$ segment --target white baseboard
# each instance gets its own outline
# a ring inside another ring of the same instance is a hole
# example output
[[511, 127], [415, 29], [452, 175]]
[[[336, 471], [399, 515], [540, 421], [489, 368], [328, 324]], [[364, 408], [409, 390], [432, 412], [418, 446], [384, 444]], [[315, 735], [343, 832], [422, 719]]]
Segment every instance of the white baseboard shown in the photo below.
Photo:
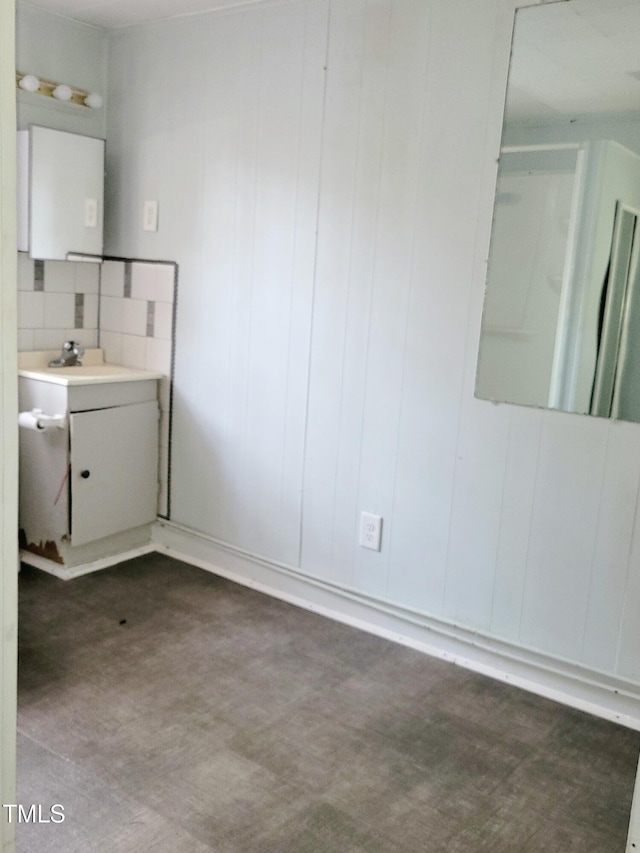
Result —
[[25, 550], [20, 550], [20, 561], [53, 575], [63, 580], [69, 580], [122, 563], [126, 561], [158, 550], [155, 544], [149, 543], [120, 553], [69, 567], [60, 564]]
[[314, 612], [531, 692], [636, 730], [640, 730], [640, 685], [486, 635], [481, 634], [390, 603], [366, 597], [357, 592], [303, 574], [295, 568], [269, 561], [172, 522], [158, 521], [152, 534], [156, 549], [185, 562]]

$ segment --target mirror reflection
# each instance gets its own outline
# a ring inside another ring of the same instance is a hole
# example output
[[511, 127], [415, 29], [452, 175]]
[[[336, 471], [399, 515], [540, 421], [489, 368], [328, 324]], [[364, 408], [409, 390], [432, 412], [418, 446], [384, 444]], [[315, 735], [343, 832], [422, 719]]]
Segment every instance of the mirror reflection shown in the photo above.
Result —
[[516, 13], [479, 354], [476, 395], [482, 398], [640, 422], [640, 60], [637, 46], [640, 35], [640, 11], [636, 0], [569, 0], [565, 2], [519, 9]]

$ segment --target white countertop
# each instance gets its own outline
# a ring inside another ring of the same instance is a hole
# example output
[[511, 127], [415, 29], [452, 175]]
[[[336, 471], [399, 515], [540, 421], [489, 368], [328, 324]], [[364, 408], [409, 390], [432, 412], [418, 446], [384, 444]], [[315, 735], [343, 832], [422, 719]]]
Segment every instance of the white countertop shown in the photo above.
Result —
[[160, 379], [162, 374], [145, 370], [117, 365], [105, 364], [103, 349], [87, 349], [81, 360], [82, 366], [55, 368], [48, 367], [49, 362], [60, 356], [60, 350], [24, 352], [18, 353], [18, 376], [65, 386], [125, 382]]

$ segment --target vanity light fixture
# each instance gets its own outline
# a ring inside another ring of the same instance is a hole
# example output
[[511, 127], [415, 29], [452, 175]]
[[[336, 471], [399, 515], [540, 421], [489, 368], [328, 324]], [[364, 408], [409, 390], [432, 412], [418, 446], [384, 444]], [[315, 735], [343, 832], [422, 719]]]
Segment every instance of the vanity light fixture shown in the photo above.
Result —
[[28, 74], [21, 77], [18, 81], [18, 86], [25, 91], [32, 93], [38, 91], [40, 86], [40, 82], [39, 78], [34, 75]]
[[85, 105], [93, 109], [98, 109], [102, 107], [103, 101], [102, 96], [97, 93], [91, 93], [85, 97], [84, 102]]
[[67, 103], [92, 109], [100, 109], [104, 103], [101, 95], [57, 82], [38, 77], [32, 74], [16, 72], [16, 84], [23, 92], [35, 93]]
[[52, 90], [52, 96], [58, 100], [65, 101], [69, 101], [71, 98], [73, 93], [71, 89], [68, 85], [64, 84], [59, 84]]

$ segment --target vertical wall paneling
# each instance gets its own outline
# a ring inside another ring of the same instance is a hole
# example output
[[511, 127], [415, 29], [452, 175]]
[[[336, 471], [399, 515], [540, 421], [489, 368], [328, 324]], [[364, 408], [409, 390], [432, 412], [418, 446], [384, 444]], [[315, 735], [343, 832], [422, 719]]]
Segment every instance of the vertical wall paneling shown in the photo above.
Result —
[[399, 444], [399, 429], [405, 365], [408, 355], [405, 345], [410, 297], [417, 204], [416, 186], [423, 157], [422, 106], [427, 80], [430, 9], [418, 1], [404, 4], [370, 4], [374, 9], [379, 5], [389, 17], [389, 24], [377, 20], [375, 37], [368, 40], [377, 54], [384, 47], [386, 54], [383, 69], [377, 70], [381, 59], [375, 54], [370, 58], [382, 85], [375, 84], [383, 111], [379, 121], [381, 146], [376, 175], [371, 176], [378, 186], [377, 206], [369, 214], [373, 227], [371, 290], [366, 371], [359, 456], [357, 511], [373, 511], [384, 517], [383, 548], [378, 559], [374, 553], [357, 546], [353, 577], [354, 585], [382, 598], [387, 598], [389, 585], [394, 584], [391, 558], [394, 529], [394, 484]]
[[490, 630], [498, 636], [518, 638], [521, 623], [532, 515], [543, 415], [542, 411], [510, 407], [509, 426], [506, 449], [505, 470], [497, 547]]
[[525, 598], [520, 635], [525, 645], [556, 654], [567, 659], [575, 660], [580, 658], [586, 616], [592, 558], [598, 521], [600, 496], [605, 470], [608, 423], [602, 419], [584, 418], [576, 432], [573, 416], [560, 413], [546, 412], [543, 423], [531, 523], [531, 540], [528, 557]]
[[[442, 388], [438, 398], [449, 402], [447, 419], [451, 432], [453, 461], [443, 588], [438, 607], [449, 618], [487, 628], [489, 619], [504, 464], [504, 439], [508, 424], [506, 412], [478, 406], [463, 386], [465, 375], [465, 339], [468, 333], [468, 308], [476, 266], [475, 238], [479, 212], [486, 214], [486, 208], [479, 203], [488, 121], [484, 105], [493, 84], [494, 59], [491, 47], [496, 37], [496, 15], [483, 8], [455, 4], [437, 4], [438, 38], [432, 39], [438, 46], [437, 78], [430, 81], [430, 114], [433, 124], [428, 162], [444, 164], [437, 170], [430, 169], [429, 202], [427, 228], [432, 256], [423, 258], [424, 267], [436, 281], [447, 282], [430, 323], [441, 323], [440, 341]], [[457, 28], [454, 20], [462, 18], [478, 35], [463, 53], [455, 45]], [[475, 99], [469, 96], [469, 76], [474, 78]]]
[[[358, 0], [350, 4], [332, 4], [327, 75], [317, 249], [304, 469], [303, 522], [301, 565], [316, 574], [335, 579], [350, 575], [344, 566], [352, 552], [355, 517], [354, 491], [357, 487], [358, 440], [354, 437], [351, 446], [339, 451], [345, 417], [357, 418], [360, 410], [364, 384], [364, 366], [367, 336], [369, 281], [360, 279], [354, 283], [351, 277], [353, 246], [363, 241], [370, 246], [370, 234], [363, 235], [363, 226], [356, 214], [359, 207], [367, 208], [375, 184], [361, 178], [362, 165], [358, 160], [360, 140], [364, 134], [365, 104], [361, 94], [364, 84], [362, 68], [365, 45], [365, 1]], [[333, 532], [336, 487], [341, 491], [344, 503], [351, 501], [351, 548], [334, 559]], [[355, 300], [361, 312], [351, 319], [351, 358], [344, 358], [349, 322], [349, 305]], [[341, 61], [348, 51], [351, 62]]]
[[[636, 603], [638, 593], [627, 589], [627, 583], [632, 583], [637, 573], [637, 545], [630, 552], [630, 543], [635, 543], [637, 536], [638, 493], [640, 481], [640, 431], [635, 424], [612, 423], [609, 429], [595, 540], [588, 583], [589, 597], [581, 657], [586, 665], [608, 673], [615, 669], [620, 633], [615, 627], [621, 623], [626, 633], [636, 620], [625, 608], [625, 599]], [[627, 655], [627, 650], [637, 647], [638, 637], [625, 635], [622, 645], [622, 674], [638, 677], [636, 654]], [[631, 672], [627, 666], [631, 661]]]
[[510, 42], [515, 5], [505, 0], [493, 7], [494, 48], [488, 83], [490, 92], [483, 141], [478, 127], [476, 140], [484, 154], [480, 160], [488, 165], [482, 169], [476, 164], [479, 180], [472, 278], [478, 285], [471, 289], [466, 305], [467, 321], [459, 416], [454, 494], [447, 569], [445, 613], [464, 624], [468, 620], [503, 637], [517, 639], [524, 593], [530, 512], [536, 468], [540, 413], [530, 409], [525, 413], [511, 407], [497, 407], [474, 400], [475, 377], [494, 195], [509, 55], [499, 47]]
[[[640, 535], [637, 514], [639, 426], [476, 401], [473, 389], [511, 30], [517, 0], [295, 0], [248, 6], [111, 34], [109, 95], [119, 106], [109, 115], [107, 247], [112, 255], [174, 260], [180, 267], [173, 433], [173, 517], [186, 527], [347, 588], [610, 674], [638, 680], [636, 619], [640, 598], [637, 564]], [[384, 516], [381, 552], [366, 552], [357, 545], [358, 516], [363, 509]], [[143, 200], [158, 199], [161, 225], [157, 235], [141, 231]]]
[[[613, 628], [618, 628], [618, 640], [617, 657], [615, 667], [615, 673], [637, 684], [640, 679], [640, 666], [637, 652], [640, 642], [640, 623], [638, 619], [638, 603], [640, 599], [640, 573], [638, 569], [640, 562], [640, 507], [636, 498], [631, 546], [629, 551], [625, 583], [622, 593], [620, 616], [616, 623], [608, 622], [605, 635], [609, 636]], [[616, 567], [616, 576], [620, 572]]]
[[[261, 97], [256, 143], [254, 220], [252, 224], [251, 292], [246, 314], [250, 319], [244, 455], [239, 473], [244, 482], [244, 494], [251, 494], [253, 511], [252, 524], [256, 533], [254, 551], [269, 552], [291, 562], [298, 561], [298, 550], [302, 456], [288, 456], [287, 439], [304, 427], [304, 399], [299, 393], [307, 384], [306, 370], [289, 370], [292, 362], [307, 367], [307, 341], [297, 339], [302, 349], [291, 351], [292, 327], [300, 323], [306, 326], [312, 288], [313, 255], [307, 255], [305, 268], [298, 267], [294, 278], [296, 239], [308, 240], [315, 226], [315, 188], [317, 184], [317, 167], [309, 174], [300, 171], [307, 138], [303, 121], [309, 121], [316, 134], [321, 113], [321, 69], [325, 53], [311, 52], [316, 66], [311, 75], [312, 91], [306, 89], [310, 77], [305, 78], [307, 39], [306, 7], [301, 3], [293, 14], [285, 5], [264, 16], [262, 38]], [[315, 102], [314, 114], [305, 113], [304, 104], [311, 93]], [[298, 406], [288, 407], [291, 392], [298, 391]], [[297, 292], [305, 295], [304, 304], [293, 300]], [[291, 313], [295, 307], [301, 314]], [[286, 461], [294, 464], [289, 470]]]
[[[149, 27], [113, 37], [114, 96], [125, 100], [122, 116], [116, 116], [111, 141], [115, 215], [107, 234], [111, 250], [131, 256], [169, 258], [180, 263], [181, 296], [177, 335], [173, 469], [173, 515], [177, 520], [243, 548], [282, 561], [297, 563], [299, 554], [302, 462], [324, 79], [328, 6], [313, 2], [274, 4]], [[140, 210], [143, 199], [159, 197], [161, 225], [157, 236], [142, 233], [132, 209]], [[133, 78], [138, 94], [154, 86], [155, 109], [151, 112], [128, 93]], [[156, 72], [167, 86], [158, 93]]]

